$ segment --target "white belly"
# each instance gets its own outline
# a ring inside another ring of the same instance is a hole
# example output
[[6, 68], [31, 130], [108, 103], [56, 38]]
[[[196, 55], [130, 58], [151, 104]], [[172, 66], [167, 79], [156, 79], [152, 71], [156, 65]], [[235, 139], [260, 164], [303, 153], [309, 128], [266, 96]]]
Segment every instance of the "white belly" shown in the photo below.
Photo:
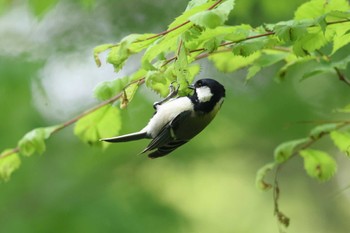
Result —
[[189, 110], [193, 111], [193, 106], [190, 99], [187, 97], [181, 97], [179, 98], [173, 99], [163, 104], [157, 106], [157, 112], [151, 119], [148, 124], [143, 130], [144, 131], [145, 131], [149, 134], [154, 138], [165, 125], [171, 121], [178, 115], [183, 112]]

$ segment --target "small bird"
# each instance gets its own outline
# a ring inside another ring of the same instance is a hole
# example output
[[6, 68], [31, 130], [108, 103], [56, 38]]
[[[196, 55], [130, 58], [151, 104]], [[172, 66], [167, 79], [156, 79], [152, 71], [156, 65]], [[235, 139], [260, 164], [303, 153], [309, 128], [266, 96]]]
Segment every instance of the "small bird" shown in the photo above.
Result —
[[210, 123], [217, 113], [223, 103], [225, 95], [225, 87], [215, 80], [211, 79], [200, 79], [193, 84], [187, 87], [194, 90], [193, 94], [187, 96], [174, 98], [177, 94], [179, 87], [175, 88], [170, 84], [170, 94], [162, 101], [154, 103], [153, 107], [157, 110], [146, 126], [138, 132], [115, 137], [101, 139], [101, 141], [112, 142], [121, 142], [132, 141], [142, 139], [153, 139], [149, 144], [141, 153], [151, 152], [147, 155], [151, 158], [158, 158], [166, 155], [187, 142], [199, 133]]

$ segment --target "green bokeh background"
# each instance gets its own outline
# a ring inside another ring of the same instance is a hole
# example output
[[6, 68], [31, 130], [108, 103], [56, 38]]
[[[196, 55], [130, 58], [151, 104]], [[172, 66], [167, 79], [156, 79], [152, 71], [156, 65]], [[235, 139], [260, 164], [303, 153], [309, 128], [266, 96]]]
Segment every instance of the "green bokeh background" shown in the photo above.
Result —
[[[261, 192], [255, 186], [255, 173], [261, 166], [272, 160], [273, 150], [281, 142], [305, 136], [313, 125], [300, 123], [300, 121], [340, 118], [345, 116], [333, 114], [332, 110], [343, 106], [349, 102], [349, 88], [332, 75], [319, 76], [300, 82], [298, 76], [303, 70], [297, 70], [281, 84], [273, 80], [274, 69], [266, 70], [245, 85], [245, 71], [228, 74], [218, 73], [207, 61], [201, 61], [202, 68], [201, 77], [214, 77], [221, 81], [227, 88], [227, 97], [220, 113], [210, 126], [192, 141], [165, 158], [153, 160], [137, 155], [148, 142], [144, 141], [114, 145], [105, 151], [87, 146], [73, 136], [71, 127], [60, 132], [47, 141], [47, 151], [42, 155], [23, 158], [21, 168], [14, 173], [9, 182], [0, 184], [0, 232], [12, 233], [81, 232], [87, 233], [108, 232], [136, 233], [141, 232], [208, 233], [255, 232], [264, 233], [279, 232], [273, 213], [272, 192]], [[115, 41], [130, 33], [159, 32], [186, 8], [187, 1], [145, 0], [125, 0], [61, 1], [44, 11], [38, 6], [45, 1], [0, 1], [0, 29], [6, 26], [5, 19], [16, 9], [25, 9], [33, 20], [28, 35], [12, 33], [1, 35], [0, 46], [0, 114], [0, 150], [14, 147], [19, 139], [32, 128], [61, 123], [43, 114], [44, 109], [38, 110], [34, 97], [33, 83], [41, 83], [39, 77], [50, 56], [85, 53], [92, 50], [94, 46]], [[348, 174], [350, 161], [338, 153], [328, 140], [322, 140], [316, 146], [332, 151], [339, 165], [337, 174], [330, 182], [320, 183], [308, 177], [303, 170], [302, 160], [296, 157], [283, 167], [279, 177], [281, 192], [280, 208], [292, 221], [287, 232], [350, 233], [350, 194]], [[249, 23], [255, 26], [291, 19], [294, 11], [304, 1], [246, 0], [237, 0], [229, 22], [233, 24]], [[152, 101], [156, 99], [143, 87], [129, 107], [122, 112], [123, 121], [122, 134], [142, 128], [152, 114]], [[79, 23], [65, 25], [48, 41], [43, 41], [34, 47], [26, 37], [46, 21], [59, 21], [63, 17]], [[22, 52], [11, 53], [7, 47], [8, 40], [13, 40]], [[82, 110], [85, 105], [82, 101], [81, 105], [64, 107]], [[24, 20], [19, 14], [13, 25]], [[108, 27], [99, 22], [102, 18]], [[91, 70], [99, 70], [94, 65]]]

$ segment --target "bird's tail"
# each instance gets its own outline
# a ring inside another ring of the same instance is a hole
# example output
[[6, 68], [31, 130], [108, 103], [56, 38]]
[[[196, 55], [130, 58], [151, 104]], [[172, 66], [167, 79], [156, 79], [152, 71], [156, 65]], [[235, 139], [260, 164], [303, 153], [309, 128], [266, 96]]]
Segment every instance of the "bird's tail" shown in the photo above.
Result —
[[115, 137], [107, 138], [100, 139], [100, 141], [113, 142], [111, 143], [118, 142], [124, 142], [137, 140], [146, 138], [150, 138], [149, 137], [146, 132], [142, 131], [134, 133], [119, 136]]

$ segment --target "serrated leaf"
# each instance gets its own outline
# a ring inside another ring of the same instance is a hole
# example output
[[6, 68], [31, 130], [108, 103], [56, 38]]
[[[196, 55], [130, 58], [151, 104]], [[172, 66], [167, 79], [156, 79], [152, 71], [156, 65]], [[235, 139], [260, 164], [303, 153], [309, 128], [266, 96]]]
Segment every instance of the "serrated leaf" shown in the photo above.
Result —
[[[171, 36], [167, 35], [159, 39], [154, 43], [148, 47], [144, 54], [142, 58], [142, 68], [146, 70], [156, 70], [157, 68], [153, 63], [154, 61], [160, 54], [165, 53], [176, 50], [177, 40], [178, 40], [177, 36]], [[182, 31], [176, 29], [177, 33], [181, 34]], [[186, 28], [182, 26], [181, 30], [186, 30]]]
[[289, 159], [293, 154], [298, 146], [300, 146], [307, 142], [308, 142], [309, 139], [307, 138], [303, 138], [301, 139], [285, 142], [276, 147], [274, 154], [275, 161], [278, 163], [282, 163]]
[[113, 65], [116, 73], [117, 72], [124, 66], [125, 62], [129, 57], [131, 54], [128, 50], [128, 44], [124, 42], [125, 43], [121, 43], [117, 46], [112, 47], [108, 54], [107, 61], [109, 63]]
[[308, 150], [304, 150], [300, 151], [300, 155], [303, 157], [304, 161], [304, 167], [307, 173], [310, 177], [318, 179], [320, 181], [326, 181], [328, 180], [335, 174], [337, 166], [335, 160], [325, 152], [317, 150], [307, 149]]
[[254, 63], [255, 60], [259, 57], [261, 53], [257, 52], [245, 57], [243, 56], [236, 55], [231, 52], [227, 52], [225, 53], [215, 53], [210, 55], [209, 58], [214, 64], [217, 69], [222, 72], [232, 72], [239, 69], [246, 67]]
[[145, 78], [146, 86], [150, 88], [159, 94], [163, 97], [167, 96], [169, 92], [169, 85], [170, 85], [172, 81], [174, 81], [176, 77], [174, 73], [174, 64], [171, 65], [166, 68], [166, 71], [162, 71], [158, 70], [154, 71], [148, 71]]
[[107, 105], [85, 116], [78, 121], [75, 126], [74, 130], [74, 134], [80, 138], [84, 142], [90, 145], [99, 146], [104, 148], [107, 147], [107, 143], [101, 142], [100, 143], [99, 139], [113, 136], [118, 134], [121, 128], [121, 122], [120, 111], [115, 106]]
[[128, 40], [129, 45], [128, 48], [132, 54], [138, 53], [145, 49], [157, 39], [158, 38], [154, 36], [157, 34], [152, 34], [146, 33], [148, 34], [132, 34], [122, 40]]
[[[182, 95], [186, 93], [187, 93], [188, 87], [187, 89], [188, 83], [188, 78], [190, 75], [189, 71], [188, 73], [188, 68], [189, 62], [186, 49], [185, 46], [185, 44], [183, 43], [178, 52], [177, 58], [174, 64], [174, 73], [176, 77], [177, 84], [180, 85], [179, 94]], [[169, 80], [169, 77], [165, 77], [168, 78]]]
[[116, 73], [118, 71], [124, 66], [125, 62], [129, 57], [131, 55], [139, 52], [146, 48], [157, 39], [156, 37], [152, 37], [156, 34], [130, 34], [122, 39], [119, 43], [111, 47], [110, 51], [107, 58], [107, 62], [113, 65], [115, 69]]
[[200, 4], [203, 2], [197, 2], [197, 3], [188, 8], [178, 17], [168, 26], [168, 29], [170, 29], [182, 24], [183, 23], [187, 21], [192, 15], [194, 15], [199, 12], [207, 10], [207, 9], [213, 5], [213, 2], [207, 2], [203, 4]]
[[23, 155], [29, 156], [36, 152], [40, 154], [42, 154], [45, 150], [46, 149], [45, 140], [49, 138], [52, 133], [53, 132], [58, 128], [61, 126], [51, 126], [53, 127], [37, 128], [29, 132], [18, 142], [18, 146], [20, 150], [20, 153], [25, 154]]
[[330, 134], [331, 138], [336, 146], [340, 149], [339, 150], [345, 153], [346, 153], [346, 155], [350, 157], [350, 133], [346, 132], [338, 131], [332, 131]]
[[317, 27], [311, 27], [313, 28], [308, 28], [308, 32], [305, 32], [294, 45], [293, 49], [295, 50], [294, 47], [300, 46], [300, 48], [301, 48], [309, 53], [319, 49], [326, 45], [328, 42], [321, 28]]
[[261, 190], [264, 191], [266, 191], [272, 188], [272, 185], [266, 182], [265, 179], [266, 175], [273, 169], [276, 167], [276, 163], [268, 163], [259, 169], [256, 176], [256, 187]]
[[19, 157], [18, 153], [12, 153], [12, 154], [5, 157], [2, 156], [10, 151], [12, 151], [11, 149], [3, 151], [0, 155], [0, 179], [6, 181], [8, 181], [12, 173], [20, 167], [21, 161]]
[[327, 134], [336, 129], [339, 125], [340, 124], [332, 123], [328, 123], [330, 124], [325, 124], [317, 126], [311, 130], [309, 136], [314, 139], [317, 139], [321, 137], [325, 134]]
[[[97, 99], [102, 100], [106, 100], [111, 98], [121, 92], [124, 87], [122, 83], [122, 78], [117, 78], [117, 79], [110, 81], [105, 81], [98, 84], [97, 85], [94, 89], [94, 95]], [[126, 78], [128, 77], [123, 77]]]
[[225, 20], [223, 20], [225, 19], [218, 14], [217, 14], [212, 11], [206, 11], [198, 13], [190, 18], [190, 21], [197, 25], [204, 27], [210, 28], [214, 28], [223, 24]]
[[296, 10], [294, 19], [300, 20], [301, 19], [315, 19], [321, 16], [330, 12], [336, 11], [340, 9], [344, 11], [349, 10], [349, 5], [348, 1], [344, 0], [334, 0], [330, 1], [318, 0], [313, 0], [307, 2], [303, 4]]
[[281, 22], [276, 24], [274, 28], [275, 33], [277, 37], [286, 42], [294, 42], [307, 35], [308, 33], [308, 29], [315, 24], [313, 20], [307, 20], [297, 21], [291, 20], [289, 21]]
[[191, 16], [189, 19], [192, 22], [197, 25], [208, 28], [214, 28], [218, 26], [223, 25], [224, 23], [228, 18], [229, 13], [230, 13], [234, 6], [234, 0], [226, 0], [226, 1], [220, 4], [217, 8], [210, 10], [203, 11]]

